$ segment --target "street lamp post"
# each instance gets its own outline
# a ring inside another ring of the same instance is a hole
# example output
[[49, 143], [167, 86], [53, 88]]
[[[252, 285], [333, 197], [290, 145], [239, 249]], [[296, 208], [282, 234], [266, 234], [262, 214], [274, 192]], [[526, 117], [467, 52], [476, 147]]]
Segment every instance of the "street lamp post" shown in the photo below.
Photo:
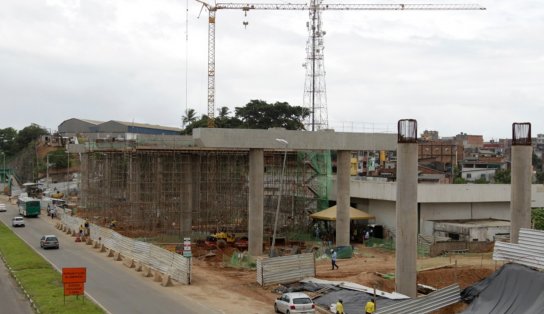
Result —
[[3, 158], [3, 164], [2, 183], [4, 183], [5, 185], [6, 179], [6, 175], [5, 158], [5, 152], [2, 152]]
[[282, 170], [280, 180], [280, 185], [278, 199], [277, 207], [275, 215], [275, 220], [274, 225], [272, 242], [270, 252], [270, 257], [273, 257], [274, 248], [275, 244], [276, 237], [277, 225], [279, 213], [281, 200], [283, 189], [283, 182], [285, 169], [286, 165], [287, 150], [288, 142], [284, 139], [278, 138], [275, 140], [286, 145], [285, 146], [283, 162]]

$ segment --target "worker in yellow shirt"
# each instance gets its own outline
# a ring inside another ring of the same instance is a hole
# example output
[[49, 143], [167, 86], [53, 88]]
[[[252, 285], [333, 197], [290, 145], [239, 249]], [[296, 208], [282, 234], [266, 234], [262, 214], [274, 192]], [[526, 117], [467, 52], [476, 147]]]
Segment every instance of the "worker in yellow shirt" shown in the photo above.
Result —
[[345, 314], [343, 306], [343, 302], [340, 298], [336, 304], [336, 314]]
[[373, 299], [372, 299], [368, 301], [365, 306], [365, 314], [371, 314], [375, 312], [375, 308], [376, 308], [375, 304], [375, 300]]

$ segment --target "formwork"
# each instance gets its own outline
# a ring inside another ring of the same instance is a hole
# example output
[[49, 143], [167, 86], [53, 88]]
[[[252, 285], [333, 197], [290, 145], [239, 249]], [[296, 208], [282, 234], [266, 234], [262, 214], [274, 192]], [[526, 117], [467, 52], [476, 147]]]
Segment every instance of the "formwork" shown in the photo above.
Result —
[[[85, 217], [98, 224], [107, 226], [114, 222], [117, 229], [127, 236], [159, 238], [165, 240], [176, 241], [185, 236], [200, 237], [210, 232], [224, 231], [238, 233], [247, 233], [249, 150], [217, 150], [193, 148], [159, 149], [124, 148], [120, 149], [99, 149], [83, 154], [81, 158], [81, 195], [78, 216]], [[280, 181], [284, 182], [278, 224], [280, 231], [301, 230], [309, 224], [308, 215], [324, 206], [328, 191], [330, 171], [330, 156], [328, 152], [308, 153], [289, 151], [283, 181], [281, 175], [284, 155], [283, 151], [264, 151], [264, 234], [271, 234], [277, 205]]]

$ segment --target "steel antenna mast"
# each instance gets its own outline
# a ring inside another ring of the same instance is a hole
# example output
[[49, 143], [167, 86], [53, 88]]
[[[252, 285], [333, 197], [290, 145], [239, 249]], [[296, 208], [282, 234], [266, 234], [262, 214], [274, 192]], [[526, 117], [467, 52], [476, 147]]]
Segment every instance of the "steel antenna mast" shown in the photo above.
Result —
[[[208, 127], [215, 127], [214, 119], [215, 103], [215, 35], [216, 13], [219, 10], [241, 10], [245, 12], [252, 10], [272, 10], [285, 11], [289, 10], [310, 11], [318, 12], [328, 10], [344, 11], [353, 10], [366, 10], [375, 11], [379, 10], [396, 11], [430, 10], [434, 11], [465, 10], [485, 10], [485, 8], [477, 4], [342, 4], [332, 3], [334, 4], [323, 3], [312, 0], [310, 4], [276, 3], [248, 3], [244, 4], [238, 3], [217, 3], [214, 5], [209, 4], [201, 0], [194, 0], [202, 4], [202, 9], [206, 8], [209, 12], [208, 27]], [[312, 97], [315, 101], [315, 86], [312, 86]], [[311, 49], [316, 49], [315, 45]], [[315, 51], [311, 53], [315, 56]], [[311, 112], [312, 117], [315, 113]]]

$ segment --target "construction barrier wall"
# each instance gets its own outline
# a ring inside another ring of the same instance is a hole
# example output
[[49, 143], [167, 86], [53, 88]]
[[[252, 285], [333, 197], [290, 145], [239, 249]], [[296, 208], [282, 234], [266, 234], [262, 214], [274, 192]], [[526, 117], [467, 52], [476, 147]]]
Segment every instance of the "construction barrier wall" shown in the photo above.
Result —
[[281, 283], [289, 283], [297, 281], [307, 277], [312, 277], [316, 275], [314, 253], [304, 253], [306, 254], [301, 254], [286, 256], [269, 258], [257, 260], [257, 282], [262, 286]]
[[467, 253], [479, 253], [492, 252], [494, 247], [494, 242], [486, 241], [474, 241], [470, 242], [464, 241], [446, 241], [442, 242], [436, 242], [430, 245], [429, 256], [432, 257], [439, 256], [446, 253], [458, 251], [464, 251]]
[[[170, 276], [170, 278], [183, 284], [191, 284], [191, 271], [192, 263], [191, 259], [164, 249], [150, 243], [135, 240], [124, 236], [110, 229], [101, 227], [94, 224], [89, 224], [90, 233], [90, 237], [93, 241], [97, 241], [106, 248], [118, 253], [125, 259], [131, 259], [136, 263], [140, 263], [154, 270], [166, 275]], [[62, 213], [60, 213], [61, 222], [75, 232], [79, 232], [79, 228], [85, 224], [85, 220]]]

